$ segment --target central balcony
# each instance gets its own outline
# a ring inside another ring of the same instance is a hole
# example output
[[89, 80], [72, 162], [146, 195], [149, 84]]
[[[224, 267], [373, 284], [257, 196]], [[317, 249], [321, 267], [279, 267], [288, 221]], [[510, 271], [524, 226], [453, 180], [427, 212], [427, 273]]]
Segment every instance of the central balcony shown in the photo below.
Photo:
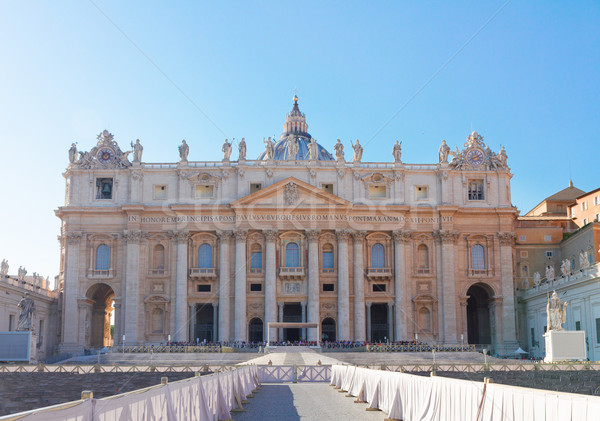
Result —
[[305, 275], [304, 268], [302, 267], [280, 267], [279, 272], [279, 277], [281, 278], [292, 279], [299, 279], [304, 277]]
[[102, 270], [96, 269], [89, 269], [87, 274], [88, 278], [97, 279], [111, 279], [114, 277], [114, 273], [113, 269]]
[[217, 269], [215, 268], [190, 268], [190, 277], [199, 279], [212, 280], [217, 278]]
[[370, 280], [374, 280], [391, 279], [392, 275], [392, 268], [367, 268], [366, 275]]

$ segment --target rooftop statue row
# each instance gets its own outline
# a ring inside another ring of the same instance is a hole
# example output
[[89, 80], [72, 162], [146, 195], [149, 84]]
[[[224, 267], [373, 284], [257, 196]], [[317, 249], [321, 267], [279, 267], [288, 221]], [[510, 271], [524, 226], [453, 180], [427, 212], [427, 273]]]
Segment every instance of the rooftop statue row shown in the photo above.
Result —
[[[270, 139], [262, 139], [266, 149], [257, 159], [264, 161], [278, 160], [297, 161], [315, 161], [319, 160], [345, 162], [344, 146], [339, 138], [333, 147], [335, 158], [309, 135], [288, 134], [283, 136], [276, 142]], [[74, 142], [69, 150], [69, 156], [70, 166], [84, 169], [113, 167], [126, 168], [141, 163], [143, 148], [138, 138], [135, 143], [131, 142], [131, 151], [123, 152], [114, 140], [112, 134], [105, 130], [97, 136], [98, 144], [88, 152], [78, 152]], [[469, 135], [462, 151], [452, 151], [444, 139], [439, 149], [439, 163], [447, 165], [454, 169], [487, 169], [491, 170], [508, 169], [507, 162], [507, 156], [503, 146], [498, 154], [491, 151], [477, 131]], [[358, 139], [351, 146], [353, 150], [352, 163], [357, 164], [361, 163], [364, 150]], [[396, 141], [392, 148], [392, 156], [394, 164], [401, 164], [402, 150], [402, 142]], [[233, 148], [233, 144], [226, 138], [222, 148], [224, 162], [230, 161]], [[187, 162], [189, 151], [189, 146], [184, 139], [178, 149], [181, 162]], [[238, 144], [238, 162], [244, 162], [246, 158], [247, 148], [243, 137]], [[128, 157], [133, 152], [133, 162], [128, 161]], [[450, 155], [453, 159], [448, 162]]]

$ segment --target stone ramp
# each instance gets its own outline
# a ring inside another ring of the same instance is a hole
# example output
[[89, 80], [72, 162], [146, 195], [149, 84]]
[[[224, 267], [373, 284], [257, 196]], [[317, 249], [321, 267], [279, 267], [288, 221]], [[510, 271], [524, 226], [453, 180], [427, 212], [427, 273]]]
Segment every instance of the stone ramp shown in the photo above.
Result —
[[383, 421], [385, 417], [385, 413], [378, 411], [366, 411], [367, 405], [354, 403], [355, 398], [345, 397], [346, 393], [340, 393], [326, 383], [288, 383], [284, 384], [266, 384], [255, 394], [255, 398], [250, 400], [250, 404], [243, 405], [247, 412], [232, 413], [232, 419], [238, 421], [273, 420], [331, 421], [346, 420]]

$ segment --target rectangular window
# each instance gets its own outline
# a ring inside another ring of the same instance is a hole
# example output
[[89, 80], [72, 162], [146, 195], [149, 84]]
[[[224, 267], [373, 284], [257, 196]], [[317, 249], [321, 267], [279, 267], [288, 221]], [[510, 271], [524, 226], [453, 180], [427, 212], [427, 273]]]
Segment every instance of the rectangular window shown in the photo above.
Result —
[[575, 324], [575, 329], [576, 331], [580, 331], [581, 329], [581, 323], [580, 321], [576, 321]]
[[531, 345], [532, 347], [535, 346], [536, 342], [535, 337], [535, 330], [533, 327], [530, 329], [531, 337]]
[[[9, 314], [9, 322], [8, 331], [13, 331], [14, 329], [14, 324], [15, 316], [11, 314], [10, 316]], [[599, 320], [598, 318], [597, 320]], [[598, 323], [597, 324], [598, 326]]]
[[544, 241], [546, 242], [550, 242], [551, 240], [551, 235], [544, 235]]
[[386, 191], [386, 186], [370, 186], [369, 189], [369, 197], [372, 198], [385, 198], [387, 194]]
[[416, 186], [415, 189], [415, 196], [416, 200], [427, 200], [428, 198], [428, 187], [426, 186]]
[[154, 199], [167, 199], [167, 186], [163, 185], [155, 185], [154, 188]]
[[96, 199], [101, 200], [112, 199], [113, 187], [113, 178], [96, 178]]
[[594, 205], [596, 206], [600, 204], [600, 196], [596, 196], [594, 199]]
[[552, 251], [545, 251], [545, 256], [549, 258], [553, 257], [554, 256], [554, 252]]
[[526, 236], [524, 235], [520, 235], [519, 237], [519, 241], [524, 242], [526, 241]]
[[333, 194], [333, 184], [322, 184], [321, 186], [322, 190], [328, 193]]
[[262, 290], [262, 284], [260, 283], [254, 283], [250, 284], [250, 291], [253, 292], [261, 292]]
[[483, 180], [469, 180], [468, 185], [468, 200], [484, 200], [484, 197]]
[[588, 206], [587, 208], [587, 202], [585, 201], [581, 203], [581, 210], [583, 211], [587, 210]]
[[386, 284], [373, 284], [373, 292], [386, 292]]
[[214, 186], [212, 185], [197, 185], [196, 188], [196, 197], [199, 198], [212, 198], [214, 193]]
[[209, 284], [201, 284], [197, 285], [197, 291], [200, 292], [210, 292], [211, 290], [211, 285]]
[[334, 284], [330, 283], [324, 283], [322, 287], [323, 288], [323, 292], [334, 292]]
[[253, 193], [258, 191], [262, 189], [262, 184], [260, 183], [252, 183], [250, 186], [250, 193]]
[[596, 318], [595, 320], [596, 330], [596, 343], [599, 344], [600, 344], [600, 318]]

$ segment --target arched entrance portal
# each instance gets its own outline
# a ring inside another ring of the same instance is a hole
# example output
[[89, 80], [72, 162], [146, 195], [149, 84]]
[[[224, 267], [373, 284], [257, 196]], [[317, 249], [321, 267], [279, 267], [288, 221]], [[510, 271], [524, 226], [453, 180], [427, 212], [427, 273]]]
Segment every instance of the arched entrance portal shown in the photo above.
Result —
[[331, 318], [326, 318], [322, 321], [321, 332], [321, 336], [323, 341], [327, 341], [332, 342], [336, 341], [336, 328], [335, 321]]
[[91, 285], [86, 294], [86, 298], [92, 302], [91, 307], [91, 314], [88, 312], [86, 316], [85, 326], [90, 326], [89, 341], [86, 345], [95, 348], [100, 348], [106, 346], [111, 346], [112, 342], [111, 327], [111, 316], [113, 309], [113, 300], [115, 295], [113, 290], [109, 285], [102, 283]]
[[259, 318], [252, 318], [249, 323], [249, 328], [248, 337], [250, 342], [263, 342], [263, 321]]
[[470, 287], [467, 292], [468, 299], [467, 302], [467, 332], [469, 344], [491, 344], [492, 335], [489, 302], [491, 295], [488, 288], [484, 285], [480, 284], [475, 284]]

